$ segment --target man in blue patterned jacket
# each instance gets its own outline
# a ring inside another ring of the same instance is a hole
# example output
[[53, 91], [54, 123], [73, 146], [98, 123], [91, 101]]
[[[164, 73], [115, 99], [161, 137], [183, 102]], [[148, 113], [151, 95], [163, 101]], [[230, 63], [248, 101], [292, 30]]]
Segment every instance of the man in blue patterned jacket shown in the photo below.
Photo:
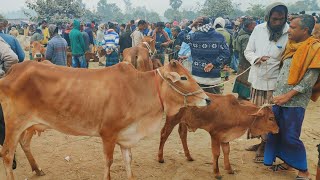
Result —
[[[218, 94], [222, 93], [219, 86], [212, 87], [222, 82], [220, 75], [222, 70], [224, 66], [227, 62], [230, 55], [229, 47], [226, 42], [224, 36], [214, 30], [211, 23], [209, 18], [205, 17], [198, 17], [192, 24], [186, 28], [186, 34], [184, 41], [190, 45], [191, 51], [191, 55], [193, 60], [192, 69], [192, 74], [195, 79], [200, 86], [207, 92]], [[191, 34], [187, 34], [192, 28], [196, 28], [196, 32]]]

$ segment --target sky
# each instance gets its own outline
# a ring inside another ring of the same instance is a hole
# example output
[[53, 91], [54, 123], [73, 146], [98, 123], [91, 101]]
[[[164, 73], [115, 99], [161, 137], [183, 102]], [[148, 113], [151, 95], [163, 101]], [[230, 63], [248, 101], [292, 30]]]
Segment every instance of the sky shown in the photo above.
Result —
[[[153, 10], [157, 12], [161, 15], [163, 15], [164, 11], [169, 8], [169, 0], [131, 0], [133, 6], [146, 6], [147, 9]], [[25, 0], [0, 0], [2, 1], [0, 7], [0, 13], [2, 13], [10, 11], [19, 10], [20, 8], [25, 6]], [[239, 4], [240, 9], [245, 10], [250, 6], [250, 3], [258, 3], [266, 5], [269, 3], [279, 1], [286, 3], [292, 3], [298, 0], [231, 0], [234, 2], [238, 4]], [[188, 9], [192, 9], [196, 7], [197, 2], [201, 3], [201, 4], [206, 0], [183, 0], [182, 8]], [[87, 6], [90, 9], [94, 8], [99, 0], [83, 0], [83, 1]], [[122, 0], [107, 0], [109, 4], [110, 3], [115, 3], [122, 9], [124, 9], [124, 4]]]

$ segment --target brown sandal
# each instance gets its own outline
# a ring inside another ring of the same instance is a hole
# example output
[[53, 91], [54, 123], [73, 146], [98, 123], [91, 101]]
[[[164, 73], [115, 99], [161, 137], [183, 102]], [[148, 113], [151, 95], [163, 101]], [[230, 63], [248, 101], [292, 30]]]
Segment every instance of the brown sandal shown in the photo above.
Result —
[[258, 155], [254, 158], [254, 162], [257, 163], [263, 163], [264, 161], [264, 156], [258, 156]]
[[251, 146], [245, 149], [247, 151], [257, 151], [260, 145], [261, 144], [257, 144], [252, 146]]

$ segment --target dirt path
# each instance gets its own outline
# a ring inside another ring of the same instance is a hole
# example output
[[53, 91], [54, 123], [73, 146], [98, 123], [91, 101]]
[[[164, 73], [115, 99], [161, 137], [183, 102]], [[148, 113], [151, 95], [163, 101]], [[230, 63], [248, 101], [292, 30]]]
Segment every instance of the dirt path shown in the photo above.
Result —
[[[86, 137], [78, 137], [65, 135], [55, 131], [49, 130], [41, 135], [41, 137], [34, 137], [31, 147], [34, 155], [38, 163], [47, 175], [39, 178], [32, 172], [27, 160], [20, 147], [18, 147], [17, 152], [18, 168], [14, 172], [17, 180], [98, 180], [103, 178], [104, 162], [100, 138]], [[209, 135], [203, 130], [188, 134], [188, 141], [191, 154], [195, 161], [190, 163], [185, 159], [181, 143], [177, 131], [176, 127], [166, 143], [164, 154], [165, 163], [161, 164], [157, 162], [157, 154], [159, 143], [160, 133], [160, 129], [155, 133], [139, 142], [136, 147], [132, 149], [133, 157], [132, 169], [137, 179], [168, 180], [195, 180], [193, 179], [201, 180], [214, 179], [212, 168], [210, 141]], [[236, 175], [228, 175], [223, 169], [223, 160], [221, 156], [219, 164], [224, 180], [291, 180], [295, 178], [296, 173], [275, 173], [268, 171], [266, 167], [260, 164], [256, 164], [252, 162], [255, 153], [247, 152], [244, 149], [248, 146], [257, 143], [259, 140], [246, 140], [245, 136], [232, 142], [230, 157], [231, 163], [236, 171]], [[316, 166], [318, 158], [316, 145], [320, 143], [320, 102], [314, 103], [311, 102], [307, 110], [303, 128], [302, 139], [307, 149], [309, 169], [313, 179], [315, 179]], [[114, 155], [114, 162], [111, 168], [111, 175], [113, 179], [126, 179], [126, 174], [119, 147], [116, 147]], [[2, 163], [0, 163], [0, 180], [5, 179]], [[225, 92], [231, 92], [232, 85], [230, 84], [225, 87]], [[68, 162], [63, 158], [70, 156], [70, 161]], [[90, 66], [97, 67], [92, 62]]]

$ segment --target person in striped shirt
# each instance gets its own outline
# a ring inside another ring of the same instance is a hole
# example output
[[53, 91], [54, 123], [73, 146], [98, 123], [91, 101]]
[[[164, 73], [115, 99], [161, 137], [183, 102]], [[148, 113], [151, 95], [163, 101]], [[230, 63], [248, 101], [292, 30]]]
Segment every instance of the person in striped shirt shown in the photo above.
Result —
[[119, 37], [118, 33], [115, 30], [115, 24], [111, 23], [109, 23], [109, 28], [105, 33], [104, 39], [102, 43], [102, 47], [106, 50], [106, 67], [114, 65], [118, 63], [119, 61], [118, 53]]

